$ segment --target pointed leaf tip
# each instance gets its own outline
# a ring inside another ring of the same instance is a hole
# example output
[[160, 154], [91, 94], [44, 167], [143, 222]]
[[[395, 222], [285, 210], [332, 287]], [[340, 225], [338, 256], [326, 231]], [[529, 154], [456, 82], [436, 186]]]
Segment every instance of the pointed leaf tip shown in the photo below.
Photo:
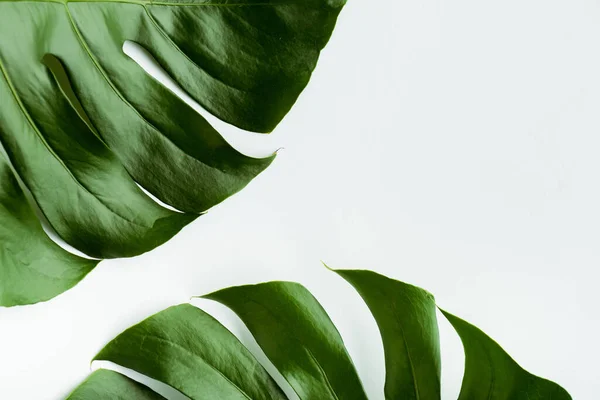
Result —
[[524, 369], [505, 352], [500, 345], [477, 327], [455, 316], [444, 310], [440, 309], [459, 335], [463, 344], [465, 355], [465, 368], [459, 400], [483, 399], [498, 400], [573, 400], [566, 390], [554, 382], [535, 376]]

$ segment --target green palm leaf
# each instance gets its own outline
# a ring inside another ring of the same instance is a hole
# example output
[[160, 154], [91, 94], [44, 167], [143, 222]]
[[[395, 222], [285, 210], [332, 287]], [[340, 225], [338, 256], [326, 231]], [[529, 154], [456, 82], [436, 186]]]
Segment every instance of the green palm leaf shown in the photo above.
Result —
[[[256, 360], [229, 331], [201, 310], [189, 305], [181, 305], [161, 312], [124, 332], [106, 346], [95, 359], [110, 361], [166, 383], [192, 399], [260, 399], [283, 398], [283, 394]], [[228, 306], [242, 319], [265, 354], [302, 400], [345, 400], [366, 398], [352, 361], [337, 330], [323, 308], [307, 289], [296, 283], [272, 282], [263, 284], [229, 288], [204, 296]], [[409, 399], [432, 400], [441, 399], [439, 342], [435, 302], [432, 295], [422, 289], [367, 271], [345, 271], [337, 272], [354, 286], [370, 308], [380, 329], [386, 358], [385, 398], [394, 400]], [[524, 371], [490, 338], [472, 325], [444, 312], [462, 339], [466, 354], [466, 366], [460, 400], [502, 400], [537, 399], [570, 400], [568, 393], [558, 385]], [[105, 399], [103, 391], [115, 393], [107, 379], [95, 372], [83, 385], [72, 393], [69, 399], [81, 399], [81, 389], [92, 385], [99, 390], [96, 398]], [[123, 399], [137, 399], [125, 391], [119, 392]]]
[[[144, 71], [121, 51], [126, 40], [141, 45], [189, 95], [215, 116], [241, 128], [262, 133], [272, 130], [288, 111], [309, 80], [321, 50], [328, 41], [344, 0], [254, 0], [118, 1], [0, 0], [0, 143], [13, 175], [63, 241], [89, 256], [98, 259], [137, 256], [165, 242], [202, 213], [243, 188], [272, 162], [274, 156], [256, 160], [233, 149], [203, 117]], [[2, 296], [0, 305], [27, 304], [51, 298], [70, 286], [81, 268], [69, 262], [62, 266], [65, 278], [56, 275], [27, 286], [28, 270], [18, 266], [29, 261], [14, 255], [26, 253], [39, 234], [22, 227], [17, 236], [0, 244], [0, 276], [3, 285], [20, 288]], [[160, 200], [182, 212], [166, 209], [149, 198], [136, 183]], [[53, 264], [70, 257], [62, 253]], [[0, 225], [7, 223], [9, 217], [2, 218]]]

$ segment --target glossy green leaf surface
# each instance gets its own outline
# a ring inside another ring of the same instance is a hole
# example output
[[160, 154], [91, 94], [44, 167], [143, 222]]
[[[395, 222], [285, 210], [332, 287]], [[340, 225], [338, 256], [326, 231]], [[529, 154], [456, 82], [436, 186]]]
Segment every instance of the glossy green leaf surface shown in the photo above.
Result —
[[70, 400], [164, 400], [164, 397], [156, 393], [145, 386], [119, 373], [108, 370], [101, 369], [92, 373], [67, 399]]
[[48, 237], [15, 178], [4, 156], [0, 152], [0, 305], [10, 306], [37, 302], [49, 299], [70, 288], [78, 282], [95, 267], [98, 261], [85, 259], [71, 254], [61, 248]]
[[[95, 359], [112, 361], [167, 384], [193, 399], [284, 399], [284, 395], [266, 371], [240, 342], [222, 325], [204, 312], [190, 305], [180, 305], [161, 312], [124, 332], [106, 346]], [[227, 288], [202, 297], [222, 303], [233, 310], [244, 322], [265, 354], [302, 400], [350, 400], [367, 398], [353, 364], [338, 331], [321, 305], [309, 291], [300, 284], [287, 282], [272, 282], [261, 284]], [[439, 335], [436, 316], [437, 307], [432, 295], [423, 289], [365, 270], [335, 270], [357, 290], [371, 311], [380, 330], [385, 354], [386, 379], [384, 391], [386, 400], [439, 400], [441, 368]], [[459, 400], [572, 400], [566, 391], [556, 384], [526, 372], [491, 339], [476, 327], [442, 310], [461, 337], [466, 353], [465, 372]]]
[[441, 360], [435, 300], [432, 295], [420, 288], [394, 280], [370, 271], [360, 270], [335, 270], [356, 289], [368, 306], [378, 325], [383, 340], [386, 368], [385, 393], [386, 399], [436, 400], [441, 398]]
[[307, 289], [300, 284], [288, 282], [272, 282], [257, 285], [234, 287], [222, 290], [202, 297], [217, 301], [232, 309], [244, 322], [266, 355], [289, 383], [302, 400], [319, 399], [325, 400], [352, 399], [366, 399], [366, 395], [351, 359], [346, 350], [340, 334], [321, 305]]
[[106, 360], [131, 369], [169, 385], [192, 399], [252, 399], [259, 400], [284, 399], [284, 395], [267, 372], [237, 338], [212, 317], [201, 310], [188, 304], [184, 304], [167, 309], [128, 329], [112, 341], [96, 356], [94, 360]]
[[465, 351], [465, 371], [459, 400], [476, 400], [480, 399], [495, 400], [570, 400], [571, 396], [561, 387], [555, 383], [536, 376], [528, 372], [521, 367], [494, 341], [479, 329], [463, 320], [447, 312], [442, 311], [458, 333], [462, 341]]
[[[239, 0], [118, 1], [0, 0], [0, 142], [20, 180], [30, 193], [51, 226], [65, 242], [89, 256], [100, 259], [137, 256], [165, 242], [202, 213], [242, 189], [274, 160], [274, 156], [259, 160], [239, 153], [201, 116], [122, 52], [126, 40], [142, 46], [172, 78], [206, 109], [224, 121], [251, 131], [270, 132], [288, 111], [309, 80], [321, 50], [328, 41], [344, 0]], [[184, 213], [174, 212], [153, 202], [137, 184], [165, 203]]]

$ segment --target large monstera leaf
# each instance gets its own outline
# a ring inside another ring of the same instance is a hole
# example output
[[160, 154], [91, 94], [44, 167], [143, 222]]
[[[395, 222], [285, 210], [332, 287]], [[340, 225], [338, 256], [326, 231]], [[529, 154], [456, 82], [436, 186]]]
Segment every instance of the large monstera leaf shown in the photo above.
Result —
[[[164, 1], [108, 0], [0, 0], [0, 164], [2, 177], [0, 199], [0, 306], [27, 304], [49, 299], [75, 284], [98, 262], [69, 255], [47, 239], [34, 215], [41, 215], [65, 242], [94, 259], [137, 256], [165, 242], [196, 217], [238, 191], [269, 165], [274, 158], [257, 159], [246, 157], [231, 147], [203, 117], [149, 75], [121, 51], [125, 41], [135, 42], [146, 50], [188, 94], [216, 117], [248, 131], [269, 132], [283, 118], [309, 80], [321, 50], [326, 44], [345, 0], [168, 0]], [[139, 186], [179, 212], [164, 208], [148, 197]], [[31, 209], [23, 200], [27, 197], [33, 205]]]
[[[265, 369], [231, 332], [205, 312], [189, 304], [183, 304], [163, 311], [128, 329], [108, 344], [94, 359], [112, 362], [169, 385], [191, 399], [252, 399], [259, 400], [286, 399], [284, 393]], [[304, 286], [289, 282], [271, 282], [255, 285], [228, 288], [203, 297], [222, 303], [233, 310], [245, 324], [264, 353], [301, 400], [363, 400], [368, 399], [353, 363], [335, 326], [316, 298]], [[337, 272], [356, 289], [368, 306], [380, 330], [385, 354], [386, 375], [384, 392], [386, 400], [441, 400], [441, 359], [435, 300], [431, 294], [417, 287], [393, 280], [369, 271], [346, 270]], [[559, 385], [531, 374], [523, 369], [495, 342], [479, 329], [455, 316], [442, 311], [462, 339], [466, 357], [463, 382], [459, 400], [571, 400], [570, 395]], [[69, 400], [112, 399], [130, 400], [166, 398], [116, 371], [98, 369], [70, 395]]]

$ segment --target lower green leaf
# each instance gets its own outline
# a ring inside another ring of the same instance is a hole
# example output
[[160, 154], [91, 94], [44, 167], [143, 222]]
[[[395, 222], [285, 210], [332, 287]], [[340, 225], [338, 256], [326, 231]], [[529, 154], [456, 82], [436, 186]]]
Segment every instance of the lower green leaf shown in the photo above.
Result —
[[[211, 316], [188, 304], [169, 308], [128, 329], [107, 345], [94, 359], [111, 361], [169, 385], [192, 399], [255, 400], [282, 400], [286, 396], [262, 366], [237, 338]], [[294, 389], [301, 400], [365, 400], [366, 396], [351, 359], [337, 330], [325, 311], [309, 291], [299, 284], [287, 282], [272, 282], [262, 284], [229, 288], [204, 296], [228, 306], [242, 319], [266, 355]], [[337, 273], [353, 285], [368, 305], [380, 329], [384, 347], [386, 370], [385, 397], [391, 400], [440, 400], [441, 378], [440, 345], [436, 314], [437, 310], [433, 296], [424, 290], [369, 271], [338, 269]], [[571, 400], [570, 395], [557, 384], [533, 375], [522, 368], [495, 342], [476, 327], [442, 310], [461, 338], [466, 354], [465, 372], [459, 400]], [[130, 397], [140, 385], [114, 373], [96, 372], [76, 390], [70, 399], [155, 399], [152, 392]]]

